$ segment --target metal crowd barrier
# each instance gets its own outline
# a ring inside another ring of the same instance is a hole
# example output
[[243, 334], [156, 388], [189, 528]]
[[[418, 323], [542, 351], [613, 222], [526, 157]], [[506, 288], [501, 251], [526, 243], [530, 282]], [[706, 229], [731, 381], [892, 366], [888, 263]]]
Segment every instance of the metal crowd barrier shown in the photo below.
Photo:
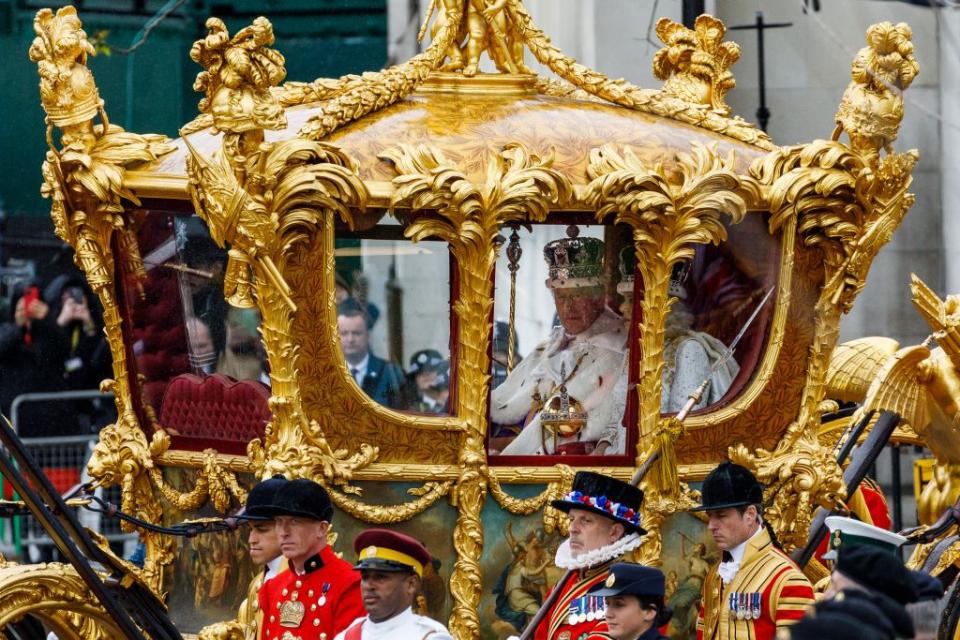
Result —
[[[20, 440], [57, 490], [62, 494], [79, 483], [89, 481], [86, 471], [86, 466], [99, 436], [95, 433], [89, 434], [26, 438]], [[53, 543], [33, 517], [17, 516], [8, 521], [0, 520], [0, 548], [5, 554], [28, 560], [44, 559], [53, 547]], [[51, 393], [27, 393], [16, 397], [11, 405], [11, 421], [14, 431], [18, 432], [18, 425], [21, 408], [27, 403], [69, 401], [98, 398], [108, 400], [113, 398], [113, 393], [102, 393], [97, 390], [83, 390]], [[121, 542], [131, 548], [137, 541], [136, 535], [121, 532], [119, 519], [103, 519], [100, 514], [81, 508], [76, 515], [84, 526], [103, 535], [112, 542]], [[121, 502], [120, 487], [116, 486], [106, 489], [97, 489], [96, 494], [106, 501], [116, 504]], [[8, 483], [0, 477], [0, 489], [4, 498], [11, 499], [15, 497]]]

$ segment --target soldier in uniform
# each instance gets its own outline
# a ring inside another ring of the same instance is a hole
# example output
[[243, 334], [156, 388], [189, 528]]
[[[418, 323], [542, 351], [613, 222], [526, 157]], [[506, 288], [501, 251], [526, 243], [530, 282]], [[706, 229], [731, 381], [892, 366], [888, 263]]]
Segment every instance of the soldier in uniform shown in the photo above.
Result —
[[604, 597], [605, 618], [608, 628], [607, 634], [614, 640], [669, 640], [668, 636], [660, 635], [659, 628], [667, 624], [672, 616], [672, 612], [665, 604], [665, 575], [658, 569], [631, 563], [617, 563], [612, 566], [605, 582], [591, 590], [591, 595]]
[[723, 554], [722, 562], [711, 568], [704, 583], [701, 607], [697, 622], [697, 640], [724, 640], [746, 638], [758, 640], [773, 640], [778, 630], [798, 621], [813, 602], [813, 587], [789, 557], [777, 547], [771, 533], [762, 520], [763, 488], [747, 468], [725, 461], [709, 474], [702, 486], [702, 505], [694, 510], [707, 512], [709, 530]]
[[903, 536], [847, 517], [829, 516], [825, 522], [830, 532], [830, 548], [823, 558], [835, 561], [829, 585], [824, 592], [824, 599], [832, 599], [842, 592], [852, 590], [868, 591], [886, 596], [903, 605], [911, 604], [919, 601], [939, 599], [943, 594], [943, 585], [938, 579], [924, 572], [909, 570], [900, 558], [898, 550], [908, 540]]
[[257, 640], [263, 617], [259, 606], [258, 595], [262, 585], [286, 569], [273, 518], [269, 513], [277, 492], [288, 481], [282, 476], [276, 476], [258, 483], [250, 490], [245, 506], [235, 517], [239, 520], [249, 522], [248, 544], [251, 560], [260, 570], [248, 586], [247, 597], [241, 604], [235, 621], [215, 623], [204, 628], [197, 637], [201, 640], [225, 637], [229, 629], [230, 637], [237, 637], [237, 633], [246, 640]]
[[404, 534], [383, 529], [371, 529], [363, 532], [355, 538], [354, 547], [358, 555], [358, 564], [353, 568], [360, 572], [362, 596], [367, 615], [357, 620], [344, 631], [339, 633], [334, 640], [453, 640], [442, 624], [428, 617], [415, 614], [411, 608], [420, 589], [424, 570], [432, 561], [431, 555], [419, 541]]
[[290, 480], [278, 490], [271, 506], [260, 512], [274, 517], [282, 551], [289, 564], [289, 570], [264, 584], [260, 591], [259, 602], [264, 615], [262, 640], [329, 640], [364, 614], [360, 593], [359, 577], [350, 564], [338, 557], [326, 541], [333, 514], [333, 507], [326, 490], [316, 482], [304, 479]]
[[277, 492], [288, 481], [282, 476], [277, 476], [258, 483], [250, 490], [245, 507], [240, 517], [251, 521], [248, 542], [251, 559], [255, 566], [262, 567], [262, 571], [251, 582], [246, 600], [242, 603], [238, 615], [238, 621], [245, 626], [245, 639], [254, 640], [258, 629], [262, 626], [262, 613], [259, 608], [258, 595], [263, 585], [286, 569], [274, 521], [268, 514]]
[[567, 513], [569, 518], [569, 537], [558, 548], [555, 559], [556, 566], [569, 571], [555, 588], [561, 593], [533, 634], [534, 640], [604, 640], [608, 638], [604, 612], [603, 598], [589, 593], [590, 589], [607, 581], [611, 566], [629, 552], [639, 547], [642, 535], [647, 532], [640, 526], [640, 511], [644, 492], [630, 484], [592, 472], [578, 472], [574, 479], [572, 490], [561, 499], [552, 501], [552, 507]]

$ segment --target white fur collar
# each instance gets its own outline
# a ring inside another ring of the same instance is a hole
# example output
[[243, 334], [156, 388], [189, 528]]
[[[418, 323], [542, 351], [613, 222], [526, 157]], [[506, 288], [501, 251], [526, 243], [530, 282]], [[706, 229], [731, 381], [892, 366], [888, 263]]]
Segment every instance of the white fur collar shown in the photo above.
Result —
[[560, 568], [570, 570], [584, 569], [596, 566], [621, 556], [639, 547], [641, 543], [641, 536], [636, 533], [631, 533], [608, 545], [582, 554], [574, 558], [570, 550], [569, 539], [563, 541], [556, 552], [555, 565]]

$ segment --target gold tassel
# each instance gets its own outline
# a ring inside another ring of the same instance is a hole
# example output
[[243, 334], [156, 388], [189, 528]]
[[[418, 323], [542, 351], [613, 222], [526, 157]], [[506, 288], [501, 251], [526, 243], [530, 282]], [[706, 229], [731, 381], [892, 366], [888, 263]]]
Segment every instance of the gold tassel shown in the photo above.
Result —
[[657, 478], [661, 491], [668, 495], [675, 495], [679, 486], [679, 480], [674, 445], [683, 432], [683, 424], [674, 416], [662, 420], [660, 432], [658, 438], [659, 457], [657, 461]]

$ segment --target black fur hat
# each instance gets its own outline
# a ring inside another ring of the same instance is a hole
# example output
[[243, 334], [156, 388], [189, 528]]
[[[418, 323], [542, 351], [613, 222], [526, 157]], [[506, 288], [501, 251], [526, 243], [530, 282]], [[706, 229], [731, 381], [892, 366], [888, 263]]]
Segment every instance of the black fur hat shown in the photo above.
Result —
[[712, 471], [703, 482], [701, 490], [702, 505], [690, 510], [694, 511], [715, 510], [763, 503], [763, 488], [748, 469], [729, 461], [725, 461]]
[[581, 509], [597, 513], [623, 525], [628, 533], [636, 532], [642, 535], [647, 532], [640, 526], [640, 511], [644, 495], [642, 490], [626, 482], [593, 472], [578, 472], [575, 476], [571, 491], [561, 499], [552, 501], [552, 507], [567, 513], [572, 509]]

